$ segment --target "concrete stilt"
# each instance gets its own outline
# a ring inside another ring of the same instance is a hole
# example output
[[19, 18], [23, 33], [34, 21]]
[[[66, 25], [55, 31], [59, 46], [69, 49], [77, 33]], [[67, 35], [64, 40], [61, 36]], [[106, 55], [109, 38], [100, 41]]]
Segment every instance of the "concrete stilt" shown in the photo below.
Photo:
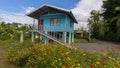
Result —
[[67, 32], [63, 32], [63, 40], [64, 44], [66, 44]]
[[[48, 42], [48, 38], [44, 36], [44, 44], [47, 44]], [[45, 32], [46, 34], [48, 33], [46, 32]]]
[[74, 33], [72, 33], [72, 42], [74, 42]]
[[54, 38], [56, 38], [56, 33], [54, 31]]
[[34, 42], [34, 32], [32, 32], [32, 42]]
[[24, 39], [23, 35], [23, 31], [21, 31], [20, 42], [21, 43], [22, 43]]
[[68, 41], [70, 45], [71, 43], [71, 39], [72, 41], [71, 37], [71, 33], [69, 31], [69, 38]]

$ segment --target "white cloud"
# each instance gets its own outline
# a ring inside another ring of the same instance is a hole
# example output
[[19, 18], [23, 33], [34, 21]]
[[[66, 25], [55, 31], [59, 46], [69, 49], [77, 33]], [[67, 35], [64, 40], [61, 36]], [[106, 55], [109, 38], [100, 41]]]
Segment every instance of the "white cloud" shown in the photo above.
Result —
[[[79, 3], [76, 5], [75, 8], [71, 9], [74, 15], [76, 18], [78, 20], [79, 26], [77, 26], [77, 29], [78, 27], [84, 27], [84, 28], [87, 28], [87, 20], [90, 15], [90, 13], [92, 10], [100, 10], [101, 9], [102, 3], [103, 0], [80, 0]], [[76, 26], [76, 25], [75, 26]]]
[[15, 22], [19, 23], [28, 24], [32, 23], [32, 19], [28, 17], [23, 14], [19, 15], [21, 14], [12, 14], [0, 13], [0, 17], [1, 16], [3, 21], [8, 22]]
[[37, 8], [33, 7], [27, 7], [26, 9], [25, 7], [25, 12], [27, 13], [31, 13], [30, 12], [35, 10]]
[[3, 11], [0, 10], [0, 18], [2, 18], [2, 21], [8, 22], [12, 23], [10, 22], [15, 22], [25, 24], [32, 24], [33, 23], [33, 19], [25, 15], [28, 13], [34, 10], [36, 8], [32, 7], [27, 7], [29, 8], [24, 9], [24, 13], [15, 13]]

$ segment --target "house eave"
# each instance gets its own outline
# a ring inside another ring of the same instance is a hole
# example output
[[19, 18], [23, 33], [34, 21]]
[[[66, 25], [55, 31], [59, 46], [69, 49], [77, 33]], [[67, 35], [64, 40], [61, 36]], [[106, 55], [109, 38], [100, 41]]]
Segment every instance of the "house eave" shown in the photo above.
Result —
[[38, 19], [40, 18], [38, 17], [49, 11], [53, 9], [56, 10], [57, 10], [64, 13], [68, 14], [76, 24], [77, 22], [77, 21], [74, 16], [72, 12], [69, 10], [58, 7], [46, 4], [44, 5], [43, 5], [39, 8], [27, 14], [26, 15], [33, 18]]

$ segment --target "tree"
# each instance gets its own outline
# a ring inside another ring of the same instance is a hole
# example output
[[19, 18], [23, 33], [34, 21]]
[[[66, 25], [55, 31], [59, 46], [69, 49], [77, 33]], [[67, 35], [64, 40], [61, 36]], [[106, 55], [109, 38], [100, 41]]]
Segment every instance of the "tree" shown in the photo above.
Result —
[[[103, 1], [103, 6], [102, 7], [104, 8], [103, 12], [103, 16], [106, 21], [107, 22], [105, 23], [109, 25], [107, 26], [109, 29], [109, 30], [106, 35], [105, 37], [106, 37], [109, 39], [107, 40], [118, 41], [120, 40], [120, 1], [118, 0], [105, 0], [107, 1]], [[109, 37], [111, 38], [108, 38]]]
[[88, 20], [90, 28], [90, 31], [92, 35], [92, 37], [98, 38], [102, 38], [104, 35], [104, 30], [105, 32], [104, 26], [104, 22], [102, 17], [101, 16], [100, 12], [95, 10], [93, 10], [92, 12], [91, 10], [91, 15], [89, 19]]
[[92, 36], [93, 36], [98, 39], [100, 39], [112, 41], [120, 42], [120, 1], [118, 0], [106, 0], [104, 1], [103, 2], [103, 7], [102, 5], [103, 9], [101, 13], [100, 13], [97, 11], [93, 10], [91, 13], [91, 15], [89, 19], [88, 20], [88, 21], [91, 26], [90, 31], [91, 29]]

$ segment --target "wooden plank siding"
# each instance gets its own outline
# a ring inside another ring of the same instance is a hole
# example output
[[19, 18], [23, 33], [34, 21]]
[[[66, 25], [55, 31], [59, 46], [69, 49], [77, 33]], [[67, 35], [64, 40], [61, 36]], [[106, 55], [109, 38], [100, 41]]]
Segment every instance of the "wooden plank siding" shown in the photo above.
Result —
[[[43, 19], [44, 21], [44, 22], [43, 26], [44, 24], [43, 28], [44, 26], [44, 31], [61, 31], [59, 32], [63, 31], [61, 32], [65, 31], [73, 33], [74, 31], [74, 23], [71, 28], [70, 23], [70, 19], [67, 15], [67, 18], [66, 15], [62, 13], [56, 13], [54, 14], [47, 14], [42, 16], [41, 15], [39, 19]], [[53, 19], [56, 18], [60, 19], [60, 21], [59, 25], [57, 25], [51, 26], [50, 21], [51, 23], [51, 19]]]

